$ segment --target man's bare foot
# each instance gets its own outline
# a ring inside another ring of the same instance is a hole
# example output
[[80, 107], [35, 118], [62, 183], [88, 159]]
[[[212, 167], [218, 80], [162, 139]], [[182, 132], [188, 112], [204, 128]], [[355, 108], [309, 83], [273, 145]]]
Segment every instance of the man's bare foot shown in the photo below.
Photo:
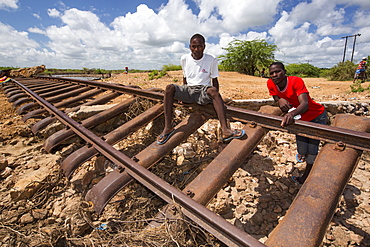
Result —
[[158, 144], [162, 145], [166, 143], [175, 131], [174, 127], [171, 131], [171, 128], [169, 131], [165, 130], [163, 131], [161, 135], [158, 136], [157, 141]]
[[305, 156], [298, 153], [297, 155], [296, 153], [296, 160], [300, 163], [304, 162], [306, 158]]
[[225, 142], [229, 141], [233, 139], [237, 139], [241, 138], [245, 135], [245, 131], [243, 130], [237, 130], [231, 131], [231, 129], [229, 133], [223, 133], [223, 142]]

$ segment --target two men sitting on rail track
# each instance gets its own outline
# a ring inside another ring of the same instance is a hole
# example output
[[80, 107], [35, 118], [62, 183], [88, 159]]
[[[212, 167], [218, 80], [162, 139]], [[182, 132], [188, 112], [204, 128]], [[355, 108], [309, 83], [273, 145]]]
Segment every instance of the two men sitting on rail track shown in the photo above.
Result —
[[164, 95], [164, 114], [165, 124], [163, 132], [157, 139], [157, 143], [161, 145], [166, 143], [173, 133], [176, 131], [172, 125], [173, 115], [173, 105], [174, 99], [186, 103], [196, 103], [200, 105], [204, 105], [212, 103], [219, 119], [222, 131], [223, 141], [226, 142], [236, 138], [242, 138], [245, 134], [245, 130], [236, 130], [234, 131], [228, 128], [225, 109], [226, 109], [224, 102], [219, 92], [218, 71], [218, 63], [216, 58], [211, 55], [204, 53], [205, 45], [205, 40], [203, 36], [199, 34], [196, 34], [191, 37], [189, 47], [191, 52], [182, 56], [180, 60], [183, 72], [183, 85], [170, 84], [166, 87]]
[[[306, 87], [303, 80], [299, 77], [293, 76], [286, 76], [285, 66], [280, 62], [275, 62], [270, 65], [269, 70], [270, 78], [267, 82], [267, 86], [270, 94], [283, 112], [285, 114], [281, 123], [282, 128], [283, 127], [290, 124], [293, 124], [295, 119], [299, 119], [304, 121], [308, 121], [321, 124], [326, 124], [327, 120], [327, 114], [324, 106], [312, 100]], [[291, 176], [292, 180], [296, 183], [303, 184], [310, 172], [317, 154], [320, 141], [313, 139], [297, 135], [296, 137], [297, 149], [298, 153], [296, 156], [297, 162], [302, 162], [306, 161], [306, 169], [301, 177]]]

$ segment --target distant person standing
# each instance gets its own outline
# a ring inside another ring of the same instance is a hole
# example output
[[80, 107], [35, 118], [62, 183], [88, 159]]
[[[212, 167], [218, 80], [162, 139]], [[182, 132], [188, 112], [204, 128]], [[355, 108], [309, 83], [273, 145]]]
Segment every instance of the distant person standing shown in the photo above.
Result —
[[[322, 124], [326, 124], [327, 120], [327, 116], [325, 108], [323, 105], [319, 104], [312, 100], [306, 87], [303, 80], [299, 77], [293, 76], [286, 76], [285, 66], [280, 62], [275, 62], [270, 65], [269, 70], [270, 79], [267, 82], [267, 86], [270, 94], [278, 105], [281, 110], [285, 114], [281, 123], [282, 128], [293, 123], [297, 119]], [[297, 149], [298, 152], [296, 158], [298, 162], [302, 162], [306, 161], [306, 169], [301, 177], [292, 176], [291, 178], [295, 183], [302, 184], [304, 183], [311, 170], [318, 152], [320, 140], [310, 138], [297, 135], [296, 137]]]
[[6, 74], [6, 72], [2, 70], [0, 70], [0, 84], [2, 84], [2, 85], [7, 82], [11, 80]]
[[265, 68], [263, 68], [261, 72], [261, 77], [264, 78], [265, 76]]
[[361, 79], [363, 83], [365, 80], [366, 82], [367, 76], [366, 72], [367, 66], [367, 57], [363, 57], [358, 66], [356, 70], [353, 83], [358, 79]]

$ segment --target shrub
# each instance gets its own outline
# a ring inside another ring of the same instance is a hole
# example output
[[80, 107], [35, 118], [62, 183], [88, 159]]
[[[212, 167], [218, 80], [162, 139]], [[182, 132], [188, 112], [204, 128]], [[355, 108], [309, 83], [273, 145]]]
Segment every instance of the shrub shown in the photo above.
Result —
[[148, 78], [149, 80], [158, 79], [166, 75], [167, 75], [167, 71], [163, 70], [162, 69], [159, 73], [158, 70], [154, 70], [148, 74]]
[[182, 69], [181, 66], [182, 65], [167, 64], [169, 65], [163, 65], [162, 70], [167, 71], [177, 71]]
[[286, 66], [287, 73], [290, 75], [292, 75], [302, 77], [319, 77], [320, 75], [320, 68], [314, 66], [308, 63], [302, 63], [298, 64], [290, 64]]
[[328, 78], [329, 76], [329, 80], [334, 80], [342, 81], [349, 80], [353, 80], [353, 78], [357, 65], [347, 60], [347, 61], [339, 63], [327, 71], [325, 73]]

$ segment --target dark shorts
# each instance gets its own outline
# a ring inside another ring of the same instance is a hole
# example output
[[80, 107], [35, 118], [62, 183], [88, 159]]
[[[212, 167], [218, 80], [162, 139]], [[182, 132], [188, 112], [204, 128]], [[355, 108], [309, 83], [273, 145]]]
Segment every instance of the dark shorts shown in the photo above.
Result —
[[196, 103], [200, 105], [204, 105], [208, 104], [212, 102], [212, 100], [207, 93], [207, 89], [213, 86], [205, 85], [199, 85], [195, 86], [181, 85], [171, 84], [175, 86], [175, 93], [174, 98], [185, 103]]
[[[306, 156], [306, 160], [307, 164], [313, 164], [316, 157], [318, 153], [319, 148], [320, 140], [313, 139], [306, 137], [296, 135], [297, 150], [299, 154]], [[327, 114], [326, 109], [323, 113], [314, 119], [309, 122], [311, 122], [326, 125], [327, 123]]]
[[361, 72], [365, 72], [365, 69], [357, 69], [356, 72], [356, 74], [360, 74]]

